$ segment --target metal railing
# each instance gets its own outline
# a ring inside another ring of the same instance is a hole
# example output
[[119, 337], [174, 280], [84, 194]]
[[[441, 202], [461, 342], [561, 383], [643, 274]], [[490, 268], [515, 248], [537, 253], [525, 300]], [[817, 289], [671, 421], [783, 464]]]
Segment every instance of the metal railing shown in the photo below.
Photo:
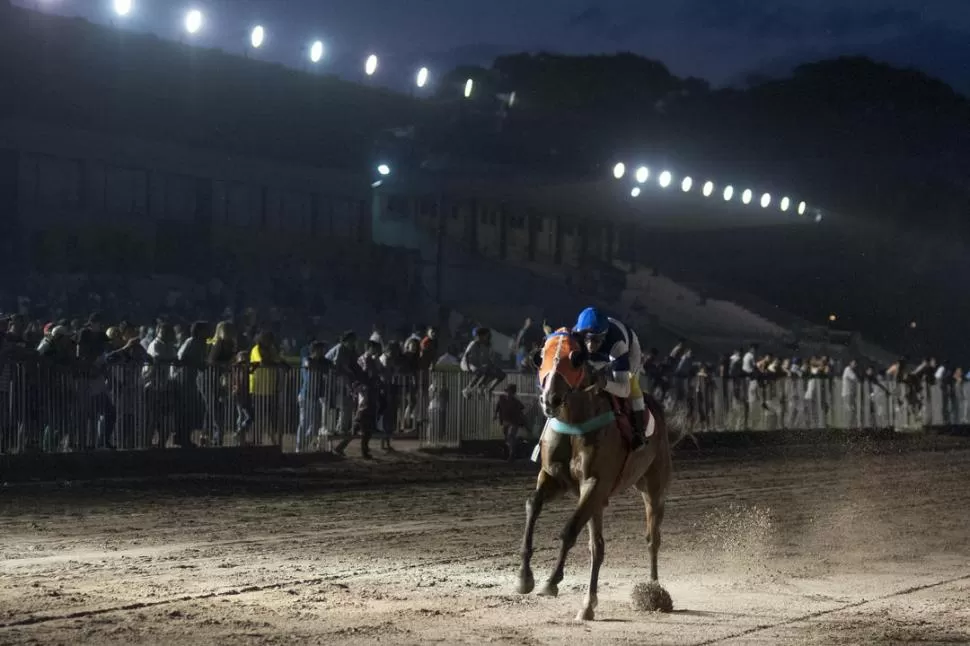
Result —
[[[278, 446], [284, 451], [330, 450], [332, 441], [350, 435], [357, 410], [369, 400], [353, 389], [347, 380], [330, 372], [297, 368], [238, 366], [197, 370], [184, 366], [126, 364], [103, 366], [32, 361], [0, 364], [0, 453], [87, 451], [100, 449], [141, 450], [187, 446], [230, 447], [246, 445]], [[702, 376], [687, 378], [668, 377], [660, 388], [641, 381], [664, 405], [670, 416], [693, 432], [704, 431], [845, 428], [913, 428], [970, 422], [970, 383], [915, 384], [863, 381], [844, 386], [840, 378], [723, 379]], [[457, 447], [463, 442], [503, 438], [503, 431], [494, 414], [499, 395], [506, 385], [515, 384], [525, 412], [523, 433], [536, 437], [545, 422], [538, 405], [536, 376], [528, 373], [508, 373], [492, 392], [470, 387], [474, 377], [457, 369], [389, 376], [370, 405], [377, 406], [374, 438], [415, 434], [423, 447]]]

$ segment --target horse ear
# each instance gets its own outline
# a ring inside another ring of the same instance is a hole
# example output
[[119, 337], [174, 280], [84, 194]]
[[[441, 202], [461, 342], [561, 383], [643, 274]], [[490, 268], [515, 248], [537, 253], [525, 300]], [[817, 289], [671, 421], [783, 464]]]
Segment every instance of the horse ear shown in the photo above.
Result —
[[587, 353], [584, 351], [577, 351], [570, 352], [569, 358], [571, 365], [575, 368], [580, 368], [584, 364], [587, 359]]

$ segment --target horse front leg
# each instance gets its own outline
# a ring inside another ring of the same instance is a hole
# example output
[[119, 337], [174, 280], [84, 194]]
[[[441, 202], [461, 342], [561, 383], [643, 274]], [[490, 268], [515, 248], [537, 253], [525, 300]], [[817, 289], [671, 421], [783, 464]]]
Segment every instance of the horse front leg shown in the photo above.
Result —
[[579, 504], [560, 535], [561, 545], [559, 557], [553, 572], [540, 592], [540, 596], [558, 597], [558, 584], [563, 580], [565, 563], [569, 552], [575, 544], [582, 529], [597, 512], [601, 513], [609, 492], [600, 483], [597, 478], [591, 478], [582, 483]]
[[577, 616], [578, 621], [592, 621], [595, 616], [595, 610], [598, 604], [597, 592], [598, 588], [598, 579], [601, 566], [605, 556], [605, 541], [603, 535], [603, 511], [600, 509], [594, 513], [587, 526], [587, 530], [589, 534], [589, 544], [591, 559], [589, 584], [583, 607]]
[[535, 491], [528, 498], [526, 504], [526, 524], [521, 549], [521, 563], [517, 593], [522, 594], [528, 594], [534, 589], [535, 583], [531, 567], [531, 560], [533, 553], [533, 537], [538, 517], [545, 502], [553, 497], [560, 487], [558, 482], [543, 470], [539, 474]]

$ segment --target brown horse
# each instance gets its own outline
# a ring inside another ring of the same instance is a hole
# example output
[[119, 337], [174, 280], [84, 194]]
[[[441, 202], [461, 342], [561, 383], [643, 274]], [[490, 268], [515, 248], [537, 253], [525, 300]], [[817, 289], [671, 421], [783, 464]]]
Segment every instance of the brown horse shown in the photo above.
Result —
[[641, 493], [645, 504], [651, 581], [658, 581], [657, 562], [665, 499], [672, 470], [670, 439], [661, 407], [649, 398], [646, 403], [656, 428], [645, 445], [632, 452], [617, 423], [612, 403], [587, 364], [585, 350], [575, 336], [563, 328], [547, 338], [542, 353], [540, 404], [549, 420], [540, 440], [541, 468], [535, 490], [526, 502], [526, 523], [522, 546], [518, 593], [529, 594], [535, 585], [530, 563], [533, 552], [533, 536], [537, 519], [545, 503], [566, 492], [577, 493], [578, 505], [560, 535], [561, 545], [558, 562], [539, 595], [556, 597], [563, 577], [566, 559], [584, 526], [588, 528], [591, 563], [588, 592], [577, 620], [592, 620], [597, 603], [598, 574], [604, 557], [603, 512], [611, 495], [635, 486]]

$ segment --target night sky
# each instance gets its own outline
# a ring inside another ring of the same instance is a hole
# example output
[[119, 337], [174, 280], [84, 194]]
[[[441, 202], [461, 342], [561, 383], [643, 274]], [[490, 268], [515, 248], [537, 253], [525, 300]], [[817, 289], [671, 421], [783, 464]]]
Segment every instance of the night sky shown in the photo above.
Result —
[[[487, 63], [497, 54], [540, 49], [569, 53], [596, 53], [628, 50], [661, 60], [676, 74], [702, 76], [716, 85], [739, 83], [751, 72], [782, 73], [793, 63], [844, 53], [863, 53], [897, 64], [921, 68], [963, 89], [969, 89], [970, 0], [678, 0], [671, 2], [644, 0], [307, 0], [136, 0], [133, 15], [116, 23], [124, 28], [151, 31], [167, 38], [178, 38], [185, 9], [196, 6], [207, 14], [207, 25], [197, 39], [199, 43], [242, 53], [251, 24], [264, 23], [270, 36], [261, 57], [296, 66], [302, 65], [303, 50], [313, 38], [321, 37], [328, 46], [328, 70], [349, 78], [357, 77], [366, 52], [382, 55], [384, 83], [398, 86], [397, 78], [411, 76], [414, 65], [427, 64], [437, 71], [462, 63]], [[111, 0], [13, 0], [17, 3], [109, 23], [112, 19]]]

